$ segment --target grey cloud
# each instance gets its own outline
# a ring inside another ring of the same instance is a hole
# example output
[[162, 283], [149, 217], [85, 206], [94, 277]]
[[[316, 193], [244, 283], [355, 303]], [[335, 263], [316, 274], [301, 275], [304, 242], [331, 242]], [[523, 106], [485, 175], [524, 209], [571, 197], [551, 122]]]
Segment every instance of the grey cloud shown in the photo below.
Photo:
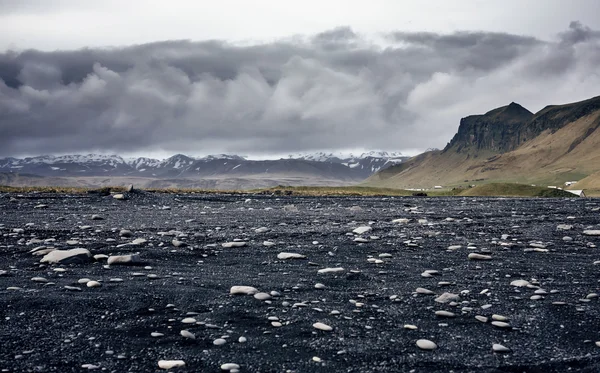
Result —
[[[536, 111], [536, 105], [567, 102], [591, 96], [598, 85], [594, 78], [579, 84], [578, 97], [573, 97], [571, 84], [595, 71], [600, 54], [595, 40], [597, 32], [578, 24], [573, 25], [555, 41], [544, 41], [529, 37], [499, 33], [463, 32], [448, 35], [397, 32], [390, 35], [391, 46], [382, 48], [357, 35], [349, 28], [338, 28], [305, 38], [248, 46], [238, 46], [219, 41], [166, 41], [120, 48], [102, 48], [48, 52], [30, 50], [0, 53], [0, 155], [105, 151], [121, 153], [163, 151], [196, 153], [219, 152], [254, 153], [280, 153], [320, 149], [375, 148], [391, 150], [442, 147], [455, 131], [460, 117], [485, 111], [515, 100]], [[574, 32], [588, 36], [566, 36]], [[555, 74], [543, 73], [544, 68]]]

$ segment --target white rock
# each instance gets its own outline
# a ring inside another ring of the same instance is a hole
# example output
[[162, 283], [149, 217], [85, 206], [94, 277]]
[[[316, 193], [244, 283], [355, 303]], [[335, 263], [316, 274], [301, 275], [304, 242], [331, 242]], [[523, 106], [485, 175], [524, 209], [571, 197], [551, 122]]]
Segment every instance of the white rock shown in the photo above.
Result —
[[507, 321], [508, 319], [508, 318], [502, 315], [494, 314], [492, 316], [492, 320], [497, 321]]
[[76, 249], [64, 250], [54, 250], [45, 255], [40, 261], [41, 263], [60, 264], [72, 264], [85, 263], [91, 260], [91, 254], [89, 250], [82, 248], [74, 248]]
[[600, 236], [600, 230], [584, 230], [583, 233], [584, 235], [591, 236]]
[[42, 283], [46, 283], [49, 281], [46, 278], [42, 277], [35, 277], [31, 278], [31, 281]]
[[240, 365], [233, 363], [225, 363], [220, 366], [221, 370], [228, 371], [234, 370], [238, 370], [240, 369]]
[[396, 219], [392, 220], [392, 223], [399, 224], [405, 224], [411, 221], [409, 220], [411, 219], [403, 218], [398, 218], [400, 219]]
[[369, 241], [369, 240], [362, 237], [357, 237], [353, 239], [354, 242], [361, 243], [368, 243]]
[[446, 292], [439, 296], [440, 297], [435, 298], [435, 301], [439, 303], [447, 303], [455, 301], [458, 301], [460, 298], [458, 294], [450, 293]]
[[185, 362], [182, 360], [160, 360], [158, 363], [159, 368], [164, 369], [171, 369], [185, 366]]
[[431, 295], [435, 294], [434, 292], [428, 289], [419, 287], [415, 290], [417, 294]]
[[135, 254], [130, 254], [132, 255], [112, 255], [107, 258], [107, 264], [110, 265], [130, 265], [139, 264], [141, 261], [139, 255]]
[[510, 352], [511, 350], [507, 347], [504, 346], [500, 344], [493, 344], [492, 349], [494, 352], [503, 353]]
[[326, 287], [325, 285], [321, 283], [318, 283], [313, 286], [317, 289], [325, 289]]
[[437, 347], [437, 345], [432, 341], [425, 339], [420, 339], [416, 341], [417, 348], [418, 347], [424, 350], [435, 350]]
[[451, 318], [455, 317], [455, 314], [451, 312], [442, 310], [438, 310], [440, 311], [435, 311], [436, 316], [442, 317], [446, 317]]
[[277, 255], [277, 258], [281, 260], [292, 259], [303, 259], [307, 257], [303, 255], [298, 253], [282, 252]]
[[417, 326], [410, 324], [406, 324], [402, 327], [405, 329], [413, 330], [417, 330], [418, 328]]
[[491, 324], [497, 327], [502, 328], [509, 328], [511, 327], [510, 324], [502, 321], [492, 321], [492, 323]]
[[478, 315], [476, 315], [475, 318], [479, 321], [485, 323], [489, 322], [488, 321], [488, 318], [484, 316]]
[[246, 246], [246, 242], [240, 241], [234, 241], [232, 242], [227, 242], [222, 244], [221, 246], [224, 248], [236, 248]]
[[213, 344], [217, 346], [224, 345], [226, 342], [226, 340], [222, 338], [218, 338], [213, 341]]
[[319, 322], [315, 323], [313, 325], [314, 328], [324, 331], [332, 331], [333, 329], [332, 327], [323, 323]]
[[268, 241], [264, 241], [263, 244], [263, 246], [270, 247], [270, 246], [274, 246], [275, 244], [274, 242]]
[[259, 292], [256, 288], [249, 286], [232, 286], [230, 289], [230, 294], [235, 295], [239, 294], [246, 295], [253, 295]]
[[352, 232], [359, 235], [362, 234], [363, 234], [373, 229], [369, 226], [361, 226], [359, 227], [354, 229]]
[[120, 193], [118, 194], [114, 194], [113, 197], [114, 199], [119, 200], [125, 200], [126, 198], [124, 194]]
[[317, 271], [319, 274], [332, 273], [337, 273], [345, 271], [345, 269], [341, 267], [336, 267], [332, 268], [327, 268], [321, 269]]
[[510, 284], [511, 286], [520, 287], [525, 287], [531, 284], [529, 283], [531, 282], [524, 280], [520, 279], [522, 280], [513, 280]]
[[247, 338], [243, 336], [241, 336], [238, 338], [238, 342], [241, 343], [245, 343], [247, 342]]
[[88, 281], [86, 284], [86, 286], [90, 288], [100, 287], [103, 285], [100, 282], [96, 281]]
[[146, 239], [140, 238], [136, 238], [138, 239], [134, 239], [131, 243], [133, 245], [142, 245], [146, 243], [147, 241]]
[[195, 318], [189, 317], [187, 318], [185, 318], [181, 320], [182, 323], [187, 324], [192, 324], [196, 323], [197, 320]]
[[269, 228], [265, 227], [261, 227], [256, 229], [255, 228], [255, 233], [259, 233], [257, 234], [268, 232], [269, 230]]
[[254, 293], [254, 298], [262, 301], [271, 299], [272, 297], [271, 295], [267, 293], [260, 292], [255, 294]]
[[152, 332], [151, 335], [151, 337], [155, 338], [159, 338], [164, 336], [164, 334], [162, 333], [156, 332]]
[[194, 334], [187, 330], [181, 330], [180, 333], [181, 336], [187, 339], [190, 339], [195, 340], [196, 338], [195, 334]]
[[489, 255], [485, 255], [476, 253], [471, 253], [469, 254], [468, 255], [468, 259], [473, 260], [490, 260], [493, 258]]

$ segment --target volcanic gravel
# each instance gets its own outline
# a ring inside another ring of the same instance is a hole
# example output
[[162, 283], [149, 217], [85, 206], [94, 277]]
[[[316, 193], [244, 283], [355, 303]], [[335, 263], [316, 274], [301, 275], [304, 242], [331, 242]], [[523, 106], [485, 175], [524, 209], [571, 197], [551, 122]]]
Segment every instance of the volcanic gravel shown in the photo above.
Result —
[[[160, 372], [159, 360], [181, 360], [186, 364], [172, 372], [324, 372], [600, 372], [599, 245], [600, 202], [593, 199], [560, 199], [321, 197], [239, 195], [163, 194], [136, 192], [119, 201], [109, 196], [53, 194], [0, 194], [0, 372], [77, 372], [96, 369], [108, 372]], [[108, 266], [103, 256], [78, 264], [43, 264], [29, 251], [40, 246], [59, 249], [87, 248], [93, 255], [139, 255], [141, 263]], [[248, 294], [230, 295], [233, 286], [253, 287]]]

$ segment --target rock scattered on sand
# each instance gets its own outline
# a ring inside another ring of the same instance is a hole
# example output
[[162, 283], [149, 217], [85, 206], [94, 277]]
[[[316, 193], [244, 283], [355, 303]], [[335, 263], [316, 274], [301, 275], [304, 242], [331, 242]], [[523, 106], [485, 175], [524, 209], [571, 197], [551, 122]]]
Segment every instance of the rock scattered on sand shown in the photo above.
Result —
[[361, 226], [359, 227], [354, 229], [352, 232], [359, 235], [362, 234], [363, 234], [373, 229], [369, 226]]
[[194, 324], [198, 321], [196, 319], [191, 317], [188, 317], [181, 320], [181, 322], [185, 324]]
[[429, 295], [433, 295], [436, 294], [432, 291], [428, 289], [419, 287], [414, 291], [419, 294]]
[[247, 243], [242, 241], [234, 241], [232, 242], [227, 242], [222, 244], [221, 246], [224, 248], [234, 248], [246, 246]]
[[196, 338], [195, 334], [194, 334], [187, 330], [181, 330], [180, 333], [181, 336], [187, 339], [195, 340]]
[[266, 293], [259, 292], [259, 293], [254, 294], [254, 298], [262, 301], [271, 299], [272, 297], [270, 294]]
[[217, 338], [219, 339], [215, 339], [213, 342], [214, 345], [218, 346], [226, 344], [227, 341], [226, 340], [222, 338]]
[[100, 282], [92, 280], [93, 281], [88, 281], [86, 284], [86, 286], [90, 288], [100, 287], [103, 285]]
[[232, 286], [230, 289], [230, 294], [233, 295], [253, 295], [260, 292], [256, 288], [249, 286]]
[[317, 271], [319, 274], [332, 273], [337, 273], [345, 271], [345, 269], [341, 267], [334, 267], [330, 268], [327, 268], [321, 269]]
[[473, 260], [490, 260], [493, 258], [489, 255], [485, 255], [476, 253], [471, 253], [469, 254], [468, 255], [468, 259]]
[[171, 369], [185, 366], [185, 362], [182, 360], [160, 360], [158, 363], [159, 368], [169, 370], [167, 369]]
[[85, 263], [90, 261], [92, 256], [89, 250], [82, 248], [75, 248], [77, 249], [63, 250], [54, 250], [45, 255], [40, 261], [41, 263], [60, 264], [78, 264]]
[[584, 235], [589, 236], [600, 236], [600, 230], [584, 230], [583, 233]]
[[435, 301], [439, 303], [449, 303], [454, 301], [458, 301], [460, 298], [458, 294], [451, 293], [447, 292], [446, 292], [439, 296], [440, 297], [435, 298]]
[[510, 284], [511, 286], [520, 287], [525, 287], [531, 284], [530, 283], [530, 282], [525, 280], [519, 279], [521, 280], [513, 280]]
[[509, 323], [501, 321], [492, 321], [492, 323], [491, 324], [499, 328], [509, 328], [511, 327]]
[[316, 329], [324, 331], [332, 331], [333, 329], [332, 327], [326, 324], [319, 322], [313, 324], [313, 327]]
[[141, 260], [138, 254], [132, 254], [130, 255], [121, 255], [109, 256], [107, 259], [107, 264], [110, 265], [131, 265], [138, 264], [142, 261]]
[[492, 349], [494, 352], [501, 353], [506, 353], [511, 351], [509, 348], [500, 344], [494, 344], [492, 345]]
[[416, 341], [417, 348], [418, 347], [423, 350], [435, 350], [437, 347], [437, 345], [432, 341], [425, 339], [420, 339]]
[[240, 365], [233, 363], [225, 363], [220, 366], [220, 369], [226, 371], [238, 370], [240, 369]]
[[292, 259], [303, 259], [307, 257], [303, 255], [298, 253], [282, 252], [277, 255], [277, 258], [281, 260]]
[[114, 199], [119, 200], [125, 200], [126, 198], [125, 194], [119, 193], [118, 194], [114, 194], [113, 197]]
[[454, 313], [448, 311], [442, 310], [437, 310], [439, 311], [435, 311], [436, 316], [441, 317], [443, 317], [452, 318], [456, 316]]

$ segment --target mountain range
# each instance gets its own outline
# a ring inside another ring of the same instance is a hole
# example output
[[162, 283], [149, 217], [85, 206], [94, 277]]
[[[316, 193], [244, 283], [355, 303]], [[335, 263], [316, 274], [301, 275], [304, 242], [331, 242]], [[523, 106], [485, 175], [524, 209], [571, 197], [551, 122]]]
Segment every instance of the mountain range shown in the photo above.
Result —
[[127, 159], [117, 155], [101, 155], [95, 154], [54, 156], [50, 155], [22, 158], [8, 158], [0, 159], [1, 184], [33, 184], [48, 183], [52, 185], [76, 185], [93, 186], [99, 183], [105, 185], [111, 182], [117, 185], [132, 182], [148, 187], [176, 187], [241, 189], [279, 185], [340, 185], [358, 183], [378, 171], [409, 158], [398, 153], [378, 152], [374, 151], [357, 155], [347, 154], [323, 153], [291, 155], [286, 158], [274, 160], [251, 160], [235, 155], [219, 154], [199, 158], [178, 154], [163, 160], [143, 157]]
[[481, 115], [472, 115], [461, 119], [458, 131], [444, 149], [429, 151], [374, 174], [364, 184], [372, 186], [402, 188], [431, 188], [438, 186], [461, 187], [480, 183], [499, 182], [515, 182], [559, 186], [571, 181], [577, 181], [571, 188], [600, 188], [600, 96], [583, 101], [562, 105], [549, 105], [535, 114], [514, 102]]

